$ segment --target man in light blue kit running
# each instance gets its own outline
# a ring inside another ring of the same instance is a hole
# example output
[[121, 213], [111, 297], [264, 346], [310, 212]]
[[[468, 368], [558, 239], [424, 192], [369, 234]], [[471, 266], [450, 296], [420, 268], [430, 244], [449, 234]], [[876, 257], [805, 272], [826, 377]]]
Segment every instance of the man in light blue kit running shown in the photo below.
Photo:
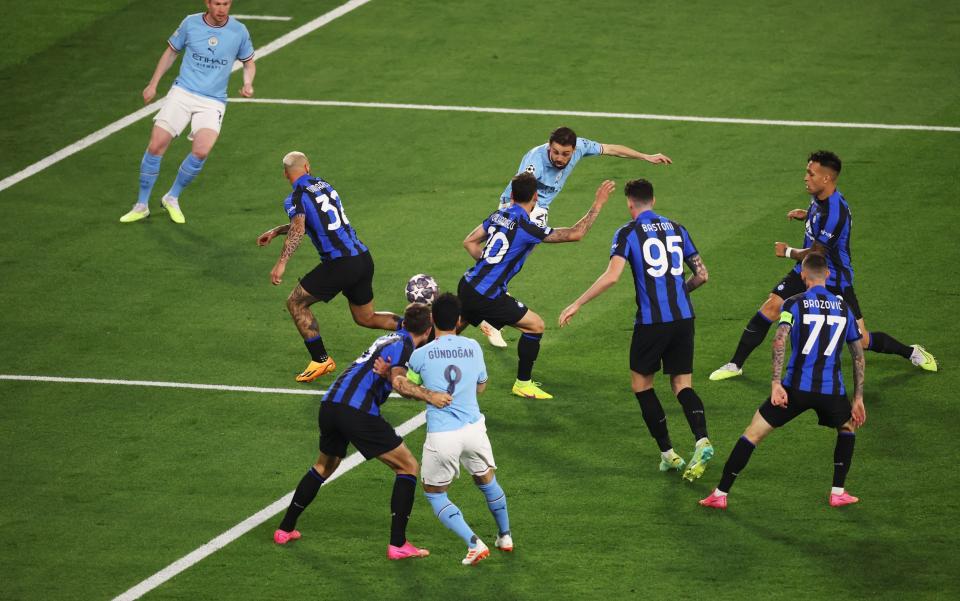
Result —
[[233, 63], [236, 59], [243, 63], [243, 83], [240, 92], [243, 97], [252, 97], [255, 69], [253, 44], [245, 26], [228, 15], [233, 0], [206, 0], [207, 12], [188, 15], [168, 40], [168, 47], [162, 55], [150, 81], [142, 93], [145, 104], [155, 99], [158, 82], [174, 63], [178, 55], [183, 54], [180, 72], [157, 115], [149, 143], [141, 161], [138, 199], [131, 210], [120, 218], [121, 223], [137, 222], [149, 216], [149, 197], [159, 174], [161, 160], [170, 143], [190, 124], [192, 147], [180, 166], [172, 188], [162, 197], [161, 204], [175, 223], [186, 223], [179, 205], [179, 197], [183, 190], [200, 172], [218, 137], [226, 106], [228, 81]]
[[427, 406], [427, 434], [424, 444], [422, 466], [422, 481], [425, 494], [439, 520], [468, 544], [468, 550], [462, 564], [473, 565], [489, 556], [489, 549], [475, 534], [466, 522], [460, 509], [448, 499], [446, 490], [459, 473], [460, 463], [470, 472], [475, 483], [484, 495], [498, 528], [495, 546], [502, 551], [513, 551], [505, 494], [495, 478], [496, 467], [490, 442], [486, 433], [485, 419], [479, 408], [477, 395], [486, 388], [487, 374], [482, 351], [477, 341], [455, 334], [461, 310], [459, 298], [451, 293], [444, 293], [432, 304], [432, 312], [436, 339], [413, 352], [408, 363], [410, 370], [419, 376], [407, 372], [412, 381], [422, 380], [422, 385], [432, 391], [445, 392], [453, 396], [452, 403], [442, 408]]

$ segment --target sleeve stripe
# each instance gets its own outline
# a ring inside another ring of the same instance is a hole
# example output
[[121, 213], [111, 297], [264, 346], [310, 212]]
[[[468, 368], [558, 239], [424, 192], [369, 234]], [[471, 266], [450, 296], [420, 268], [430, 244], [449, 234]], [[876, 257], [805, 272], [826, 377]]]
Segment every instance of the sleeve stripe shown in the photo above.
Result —
[[254, 59], [255, 55], [255, 53], [251, 53], [250, 57], [244, 58], [237, 59], [241, 62], [245, 63], [250, 61]]
[[182, 51], [182, 49], [179, 49], [179, 50], [175, 47], [173, 45], [168, 39], [167, 41], [168, 45], [175, 53], [180, 54]]

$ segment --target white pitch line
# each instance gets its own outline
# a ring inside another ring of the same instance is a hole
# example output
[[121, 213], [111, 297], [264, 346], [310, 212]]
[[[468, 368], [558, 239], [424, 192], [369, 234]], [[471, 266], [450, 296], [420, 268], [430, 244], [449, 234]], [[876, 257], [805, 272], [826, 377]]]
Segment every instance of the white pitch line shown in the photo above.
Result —
[[289, 21], [293, 18], [289, 16], [279, 16], [257, 15], [230, 15], [239, 20], [250, 20], [273, 21]]
[[[164, 568], [118, 596], [112, 601], [134, 601], [215, 552], [219, 550], [248, 532], [264, 523], [288, 507], [294, 493], [292, 491], [203, 545]], [[355, 452], [344, 460], [333, 475], [324, 483], [324, 487], [347, 472], [364, 462], [364, 458], [359, 453]], [[396, 428], [397, 435], [404, 437], [425, 423], [425, 412], [421, 412]]]
[[[287, 388], [272, 388], [245, 386], [175, 382], [114, 379], [80, 378], [74, 377], [44, 376], [28, 375], [0, 374], [0, 380], [45, 382], [135, 386], [188, 389], [247, 392], [272, 394], [319, 395], [326, 394], [326, 390], [291, 389]], [[399, 398], [397, 394], [391, 393], [390, 397]]]
[[[0, 192], [85, 149], [153, 113], [161, 106], [162, 100], [158, 100], [126, 116], [7, 177], [0, 181]], [[310, 21], [256, 50], [256, 58], [261, 59], [299, 39], [334, 20], [371, 1], [372, 0], [350, 0], [344, 4]], [[243, 65], [236, 61], [231, 71], [239, 70]]]
[[599, 118], [729, 124], [809, 127], [929, 131], [944, 132], [960, 132], [960, 127], [923, 125], [791, 120], [756, 119], [633, 113], [539, 109], [506, 108], [471, 106], [394, 103], [286, 99], [229, 98], [230, 103], [242, 103], [365, 108], [418, 110], [528, 115], [569, 116]]

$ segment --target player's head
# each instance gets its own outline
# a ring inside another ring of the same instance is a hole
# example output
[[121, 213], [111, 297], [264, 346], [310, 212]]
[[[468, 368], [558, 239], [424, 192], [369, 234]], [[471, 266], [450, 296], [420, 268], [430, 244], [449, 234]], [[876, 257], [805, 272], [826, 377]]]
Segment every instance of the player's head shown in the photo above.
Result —
[[225, 23], [228, 19], [229, 11], [233, 0], [206, 0], [207, 12], [209, 19], [213, 21], [215, 25], [219, 26]]
[[821, 150], [809, 154], [804, 181], [807, 192], [819, 197], [825, 192], [832, 193], [836, 186], [836, 182], [842, 167], [842, 163], [839, 157], [831, 151]]
[[553, 166], [559, 169], [565, 168], [569, 162], [575, 150], [577, 141], [577, 137], [574, 131], [567, 127], [560, 127], [552, 131], [548, 140], [548, 157]]
[[310, 172], [310, 167], [308, 159], [304, 153], [297, 151], [293, 151], [286, 154], [283, 159], [284, 173], [285, 177], [292, 183], [304, 174]]
[[628, 204], [628, 210], [635, 216], [644, 211], [651, 209], [655, 203], [654, 189], [652, 183], [645, 179], [641, 178], [628, 181], [625, 186], [624, 191]]
[[440, 295], [433, 303], [431, 308], [434, 326], [439, 330], [448, 332], [455, 331], [461, 314], [461, 304], [459, 298], [454, 294], [447, 292]]
[[537, 191], [537, 179], [532, 173], [524, 172], [513, 177], [511, 181], [511, 198], [515, 204], [530, 205], [535, 202]]
[[403, 328], [413, 336], [418, 341], [418, 345], [426, 340], [428, 333], [432, 327], [430, 306], [422, 303], [410, 303], [406, 308], [404, 312], [403, 323]]
[[826, 259], [823, 255], [813, 253], [809, 253], [802, 261], [801, 272], [801, 277], [808, 288], [817, 285], [823, 285], [829, 276], [829, 271]]

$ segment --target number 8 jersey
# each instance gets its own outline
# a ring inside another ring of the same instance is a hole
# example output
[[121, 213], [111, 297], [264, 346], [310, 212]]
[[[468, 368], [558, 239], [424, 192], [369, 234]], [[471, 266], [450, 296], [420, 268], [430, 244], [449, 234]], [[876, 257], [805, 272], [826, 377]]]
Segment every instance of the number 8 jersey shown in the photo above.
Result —
[[784, 302], [779, 324], [790, 326], [792, 354], [782, 383], [784, 387], [809, 392], [830, 395], [844, 395], [845, 391], [841, 370], [842, 340], [848, 343], [860, 340], [862, 336], [854, 316], [844, 300], [821, 286], [814, 286], [805, 292], [791, 297]]
[[490, 299], [494, 299], [507, 292], [507, 284], [521, 269], [525, 260], [536, 245], [552, 232], [552, 228], [539, 226], [531, 221], [526, 211], [520, 206], [513, 204], [508, 207], [492, 213], [481, 225], [487, 233], [487, 240], [480, 258], [474, 266], [465, 273], [465, 280], [480, 294]]
[[285, 199], [284, 206], [288, 216], [291, 220], [297, 215], [304, 215], [306, 232], [316, 248], [322, 261], [360, 255], [368, 251], [367, 247], [362, 243], [348, 220], [337, 192], [328, 182], [309, 174], [305, 174], [294, 182], [292, 194]]
[[610, 257], [619, 256], [629, 261], [634, 277], [637, 307], [636, 324], [647, 325], [694, 318], [694, 311], [684, 281], [684, 262], [699, 254], [685, 227], [649, 210], [638, 215], [635, 220], [623, 226], [614, 234]]

